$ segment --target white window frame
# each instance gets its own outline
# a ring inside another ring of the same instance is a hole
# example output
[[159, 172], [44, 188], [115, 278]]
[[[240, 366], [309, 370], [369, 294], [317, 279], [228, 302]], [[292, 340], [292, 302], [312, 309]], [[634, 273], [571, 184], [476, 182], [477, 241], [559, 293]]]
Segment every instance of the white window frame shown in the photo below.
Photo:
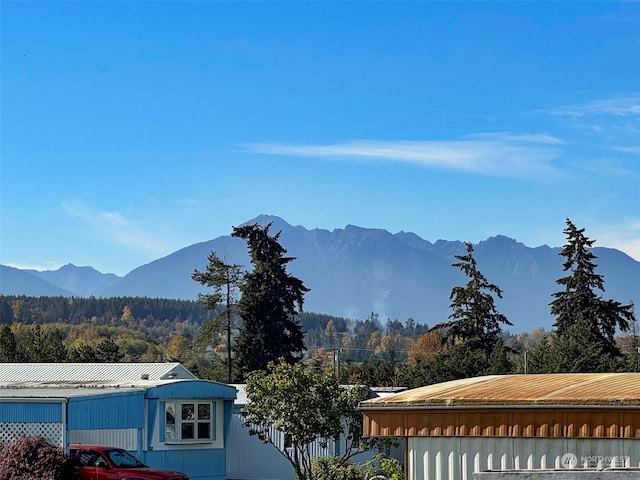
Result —
[[[165, 444], [211, 444], [216, 441], [217, 427], [216, 402], [208, 400], [165, 400], [163, 413], [165, 420], [164, 424], [165, 432]], [[208, 437], [204, 438], [198, 438], [199, 426], [208, 424]], [[183, 438], [183, 434], [186, 426], [192, 425], [193, 438]], [[208, 418], [200, 418], [200, 407], [208, 406]], [[169, 421], [169, 415], [172, 410], [173, 423]], [[187, 417], [187, 410], [191, 410], [192, 418]], [[173, 430], [169, 427], [173, 424]]]

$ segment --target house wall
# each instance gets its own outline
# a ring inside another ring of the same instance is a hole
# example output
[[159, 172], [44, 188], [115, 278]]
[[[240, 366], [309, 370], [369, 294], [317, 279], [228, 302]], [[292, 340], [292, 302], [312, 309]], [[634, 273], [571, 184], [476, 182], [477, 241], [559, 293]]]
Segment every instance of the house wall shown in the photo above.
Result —
[[110, 428], [144, 428], [144, 391], [136, 391], [129, 393], [123, 393], [71, 398], [69, 402], [68, 417], [69, 430], [105, 429]]
[[244, 427], [242, 418], [239, 411], [235, 411], [231, 418], [227, 446], [227, 476], [229, 480], [291, 480], [294, 476], [291, 464], [271, 445], [264, 444], [255, 436], [250, 436], [248, 428]]
[[[232, 480], [289, 480], [294, 478], [293, 468], [287, 460], [274, 446], [261, 442], [257, 437], [249, 435], [249, 429], [245, 427], [239, 408], [236, 407], [232, 413], [227, 445], [227, 479]], [[343, 435], [337, 442], [330, 441], [324, 449], [318, 440], [310, 445], [311, 456], [343, 455], [346, 448], [346, 441]], [[378, 451], [365, 451], [350, 458], [354, 463], [363, 464], [373, 459]], [[402, 446], [390, 448], [387, 454], [404, 462], [404, 451]], [[279, 432], [273, 431], [272, 437], [279, 448], [284, 448], [284, 435]], [[246, 452], [250, 452], [250, 460], [248, 461]]]
[[399, 410], [364, 410], [364, 436], [448, 436], [555, 437], [640, 438], [640, 409], [608, 407], [559, 409], [549, 408], [486, 408], [482, 409], [462, 408], [415, 409]]
[[636, 469], [623, 469], [619, 470], [602, 471], [594, 470], [579, 470], [572, 471], [566, 470], [522, 471], [486, 472], [474, 473], [474, 480], [637, 480], [640, 476], [640, 470]]
[[510, 408], [425, 408], [364, 410], [364, 435], [376, 437], [395, 436], [408, 438], [407, 464], [406, 468], [409, 480], [472, 480], [472, 473], [489, 470], [561, 468], [569, 464], [572, 459], [579, 466], [609, 466], [613, 463], [636, 467], [640, 465], [640, 411], [636, 408], [624, 408], [598, 405], [593, 407], [551, 408], [514, 407]]
[[[10, 440], [19, 435], [42, 435], [56, 445], [67, 448], [70, 443], [101, 444], [124, 448], [134, 453], [144, 462], [155, 467], [171, 468], [187, 473], [192, 480], [226, 480], [226, 436], [228, 432], [232, 405], [236, 392], [234, 388], [223, 384], [199, 380], [183, 380], [151, 386], [114, 389], [88, 388], [83, 392], [68, 389], [59, 391], [62, 398], [53, 399], [49, 396], [37, 399], [20, 397], [0, 398], [0, 440]], [[169, 444], [162, 439], [164, 411], [163, 401], [192, 401], [212, 402], [212, 419], [213, 433], [211, 441]]]
[[65, 422], [66, 400], [62, 399], [49, 400], [19, 399], [13, 399], [8, 401], [0, 401], [0, 444], [10, 443], [13, 439], [23, 435], [30, 436], [41, 436], [45, 438], [51, 443], [64, 448], [67, 435]]
[[[232, 403], [236, 389], [225, 385], [202, 381], [187, 381], [154, 388], [148, 391], [146, 396], [145, 411], [146, 426], [143, 451], [140, 457], [143, 462], [152, 465], [161, 465], [165, 468], [175, 469], [187, 473], [192, 480], [227, 480], [226, 461], [227, 436], [229, 427]], [[212, 442], [176, 443], [167, 442], [165, 436], [165, 403], [175, 401], [213, 401], [212, 416], [214, 420]]]
[[142, 439], [144, 427], [144, 390], [137, 391], [71, 398], [68, 405], [69, 444], [77, 443], [107, 445], [124, 448], [139, 455], [142, 453]]
[[569, 438], [520, 438], [498, 437], [441, 437], [412, 437], [408, 439], [407, 471], [409, 480], [473, 480], [473, 473], [489, 470], [523, 470], [577, 467], [640, 467], [640, 439]]

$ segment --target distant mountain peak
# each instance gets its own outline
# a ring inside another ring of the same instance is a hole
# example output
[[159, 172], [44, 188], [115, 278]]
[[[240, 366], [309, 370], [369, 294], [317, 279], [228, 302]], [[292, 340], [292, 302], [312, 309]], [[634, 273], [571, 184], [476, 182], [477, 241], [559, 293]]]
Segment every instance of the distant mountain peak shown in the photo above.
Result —
[[254, 218], [242, 223], [241, 226], [247, 225], [251, 225], [258, 224], [262, 226], [265, 226], [270, 223], [277, 224], [283, 224], [287, 226], [292, 226], [285, 221], [285, 220], [280, 217], [274, 215], [266, 214], [261, 214]]
[[489, 237], [485, 240], [479, 242], [478, 245], [490, 245], [504, 247], [510, 247], [514, 245], [520, 245], [525, 246], [523, 244], [510, 237], [503, 235], [497, 235]]
[[[294, 227], [278, 216], [262, 214], [243, 224], [272, 224], [272, 233], [282, 231], [281, 244], [296, 260], [290, 263], [290, 272], [302, 280], [311, 290], [305, 297], [305, 310], [324, 314], [363, 319], [375, 311], [383, 321], [389, 318], [403, 321], [410, 317], [421, 323], [437, 324], [450, 315], [450, 294], [453, 287], [466, 281], [460, 270], [452, 267], [456, 255], [465, 255], [465, 242], [439, 239], [433, 244], [413, 233], [401, 232], [394, 234], [379, 228], [366, 228], [350, 224], [333, 230], [309, 229], [299, 225]], [[207, 290], [192, 279], [193, 270], [206, 268], [207, 257], [212, 250], [223, 255], [226, 261], [251, 268], [245, 242], [229, 234], [188, 246], [133, 270], [122, 278], [109, 274], [101, 274], [92, 267], [78, 267], [69, 263], [57, 271], [31, 273], [3, 267], [0, 285], [2, 294], [62, 295], [115, 297], [130, 296], [192, 300]], [[541, 247], [531, 248], [505, 235], [496, 235], [478, 243], [474, 254], [480, 270], [503, 291], [503, 298], [497, 302], [498, 309], [521, 331], [550, 326], [552, 322], [548, 306], [552, 293], [557, 290], [556, 280], [564, 274], [558, 248]], [[599, 272], [605, 276], [607, 296], [615, 300], [640, 302], [640, 263], [616, 250], [597, 248]]]

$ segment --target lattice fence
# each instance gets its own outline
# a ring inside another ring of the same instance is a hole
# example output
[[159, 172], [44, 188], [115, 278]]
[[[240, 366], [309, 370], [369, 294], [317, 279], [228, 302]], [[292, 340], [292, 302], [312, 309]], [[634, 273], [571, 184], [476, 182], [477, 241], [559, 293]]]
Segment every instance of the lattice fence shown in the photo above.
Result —
[[0, 422], [0, 444], [8, 444], [16, 438], [22, 436], [42, 436], [54, 445], [63, 447], [63, 423], [26, 423]]

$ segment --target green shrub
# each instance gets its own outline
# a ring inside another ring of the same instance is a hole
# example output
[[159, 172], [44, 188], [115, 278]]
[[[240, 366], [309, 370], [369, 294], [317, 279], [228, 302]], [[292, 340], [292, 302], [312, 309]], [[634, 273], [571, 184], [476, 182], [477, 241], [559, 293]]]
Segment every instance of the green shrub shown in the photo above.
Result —
[[334, 455], [326, 457], [317, 457], [313, 459], [311, 470], [313, 480], [362, 480], [364, 475], [362, 467], [347, 460], [343, 459], [339, 456]]
[[363, 466], [365, 473], [364, 478], [369, 479], [375, 478], [380, 479], [381, 477], [390, 480], [405, 480], [404, 470], [399, 460], [388, 456], [382, 453], [378, 453], [372, 461], [368, 462]]

